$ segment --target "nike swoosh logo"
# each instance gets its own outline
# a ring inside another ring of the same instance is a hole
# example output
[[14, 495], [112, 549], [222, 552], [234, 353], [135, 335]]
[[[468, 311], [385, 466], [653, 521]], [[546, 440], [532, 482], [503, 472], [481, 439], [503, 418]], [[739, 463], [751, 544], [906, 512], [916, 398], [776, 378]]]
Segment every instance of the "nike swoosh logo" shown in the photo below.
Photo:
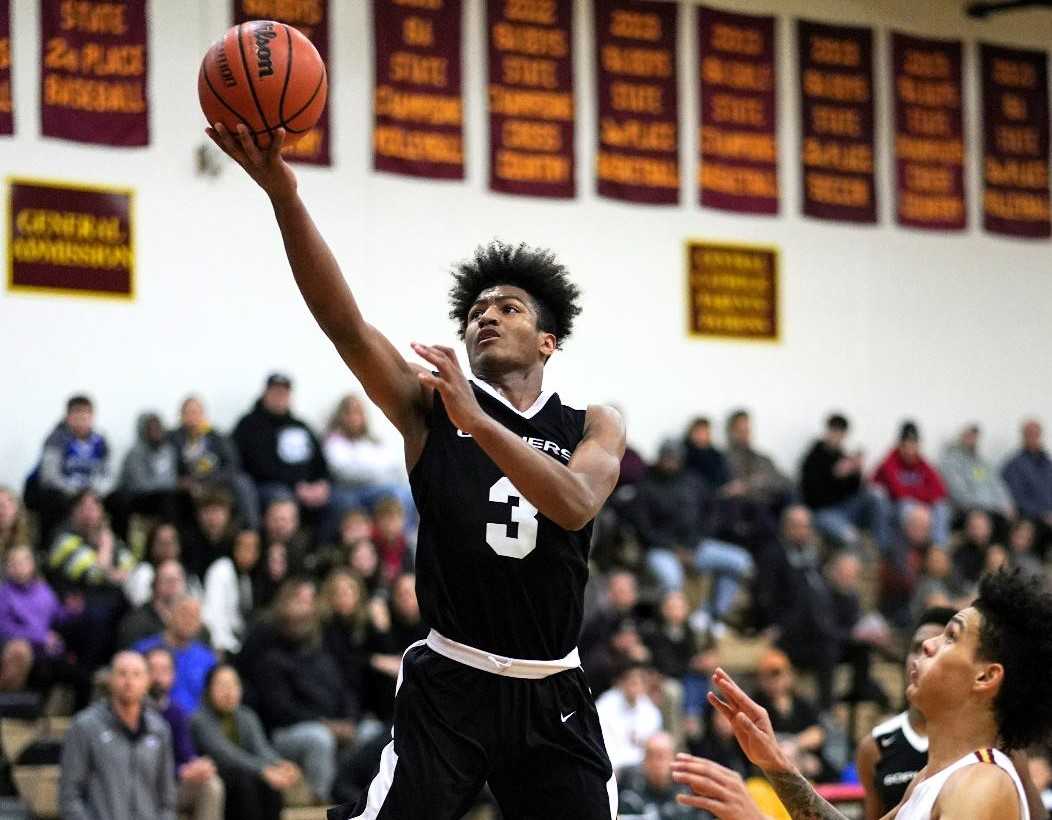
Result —
[[564, 716], [561, 715], [561, 721], [564, 723], [577, 712], [575, 710]]

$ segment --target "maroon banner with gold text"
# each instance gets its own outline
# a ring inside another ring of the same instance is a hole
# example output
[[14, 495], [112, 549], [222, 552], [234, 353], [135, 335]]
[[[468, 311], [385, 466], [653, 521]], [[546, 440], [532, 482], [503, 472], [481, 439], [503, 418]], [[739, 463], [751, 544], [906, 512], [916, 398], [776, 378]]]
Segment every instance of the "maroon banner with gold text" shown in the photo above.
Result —
[[13, 120], [13, 99], [12, 88], [10, 22], [10, 0], [0, 0], [0, 135], [9, 135], [14, 133]]
[[326, 67], [328, 87], [328, 101], [317, 124], [297, 141], [283, 149], [282, 154], [288, 160], [327, 166], [332, 165], [330, 112], [335, 96], [333, 88], [333, 68], [329, 59], [329, 35], [330, 19], [329, 0], [237, 0], [233, 0], [233, 16], [235, 25], [254, 20], [274, 20], [294, 27], [307, 37], [318, 51]]
[[41, 0], [41, 131], [44, 136], [114, 146], [146, 146], [149, 142], [148, 59], [146, 0], [123, 0], [119, 2], [69, 2], [65, 0]]
[[924, 38], [893, 32], [891, 38], [895, 134], [894, 153], [896, 173], [896, 211], [899, 224], [910, 227], [945, 230], [962, 230], [967, 226], [966, 210], [962, 59], [961, 42]]
[[503, 193], [557, 198], [575, 197], [575, 112], [573, 90], [573, 0], [487, 0], [488, 84], [490, 135], [490, 188]]
[[989, 232], [1027, 238], [1046, 238], [1051, 235], [1049, 181], [1049, 90], [1046, 52], [1005, 48], [981, 43], [980, 49], [983, 103], [983, 209], [984, 227]]
[[698, 181], [701, 205], [733, 211], [775, 215], [779, 209], [776, 77], [775, 17], [724, 12], [700, 6], [697, 10], [700, 82], [700, 160]]
[[678, 204], [680, 193], [677, 75], [677, 5], [646, 0], [594, 0], [596, 42], [598, 111], [597, 190], [601, 196], [633, 202], [655, 204]]
[[374, 167], [378, 170], [414, 176], [447, 179], [464, 179], [463, 98], [461, 78], [462, 20], [462, 0], [431, 0], [427, 2], [406, 4], [403, 0], [373, 0], [375, 74], [373, 143]]
[[131, 191], [46, 181], [11, 179], [8, 194], [8, 286], [10, 290], [93, 296], [131, 298], [134, 293], [135, 258]]
[[873, 36], [871, 28], [827, 25], [798, 19], [797, 23], [801, 114], [802, 210], [805, 215], [823, 219], [865, 223], [877, 222], [877, 205], [875, 183], [875, 133], [873, 66]]

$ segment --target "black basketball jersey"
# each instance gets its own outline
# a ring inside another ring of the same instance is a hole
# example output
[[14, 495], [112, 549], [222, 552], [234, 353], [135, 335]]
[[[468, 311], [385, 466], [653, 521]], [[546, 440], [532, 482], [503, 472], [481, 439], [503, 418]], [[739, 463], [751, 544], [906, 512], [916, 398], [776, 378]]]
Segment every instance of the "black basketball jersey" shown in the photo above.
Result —
[[[575, 647], [580, 632], [592, 522], [577, 532], [568, 532], [538, 512], [469, 435], [459, 430], [450, 420], [437, 390], [429, 420], [429, 432], [421, 457], [410, 473], [410, 483], [420, 517], [416, 557], [417, 593], [423, 621], [449, 639], [503, 656], [533, 660], [561, 659]], [[489, 385], [472, 381], [474, 393], [484, 411], [542, 453], [566, 465], [583, 435], [585, 411], [564, 406], [556, 393], [543, 393], [529, 410], [520, 413]]]
[[913, 778], [927, 763], [928, 751], [928, 739], [917, 734], [909, 724], [907, 712], [903, 712], [879, 725], [872, 731], [880, 756], [875, 768], [875, 785], [886, 812], [899, 804]]

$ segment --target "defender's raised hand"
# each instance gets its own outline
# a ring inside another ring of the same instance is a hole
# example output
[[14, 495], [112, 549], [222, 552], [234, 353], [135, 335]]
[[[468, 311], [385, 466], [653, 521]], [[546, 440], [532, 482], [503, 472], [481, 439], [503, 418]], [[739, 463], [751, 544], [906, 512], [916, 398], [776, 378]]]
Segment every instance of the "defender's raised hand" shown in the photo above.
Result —
[[794, 768], [782, 752], [774, 733], [767, 711], [754, 702], [722, 669], [718, 668], [712, 677], [712, 681], [722, 694], [722, 699], [713, 692], [708, 693], [708, 701], [723, 713], [730, 723], [740, 746], [750, 761], [765, 772], [777, 772], [790, 771]]
[[472, 433], [478, 423], [485, 420], [487, 416], [478, 403], [471, 386], [461, 368], [455, 352], [452, 348], [438, 345], [423, 345], [415, 342], [410, 344], [414, 352], [429, 363], [438, 371], [437, 376], [429, 371], [419, 371], [418, 376], [422, 384], [438, 391], [449, 417], [460, 430], [466, 433]]
[[206, 128], [206, 134], [230, 157], [243, 167], [252, 179], [273, 199], [293, 194], [297, 188], [297, 181], [294, 172], [281, 156], [281, 149], [284, 144], [286, 133], [283, 128], [274, 132], [269, 146], [265, 149], [259, 148], [248, 128], [243, 124], [239, 124], [234, 134], [221, 123], [217, 123], [211, 128]]

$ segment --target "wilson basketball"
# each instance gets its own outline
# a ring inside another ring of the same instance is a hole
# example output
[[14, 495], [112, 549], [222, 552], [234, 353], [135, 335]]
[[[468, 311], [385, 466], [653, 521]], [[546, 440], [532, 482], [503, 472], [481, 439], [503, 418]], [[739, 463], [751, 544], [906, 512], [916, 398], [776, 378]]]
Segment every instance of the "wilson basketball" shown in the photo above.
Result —
[[300, 138], [316, 124], [324, 108], [327, 94], [327, 79], [325, 66], [315, 46], [295, 28], [273, 21], [251, 21], [232, 27], [206, 53], [199, 70], [198, 87], [200, 104], [209, 124], [221, 123], [233, 132], [239, 124], [245, 124], [261, 148], [270, 145], [270, 134], [279, 128], [287, 130], [286, 145]]

